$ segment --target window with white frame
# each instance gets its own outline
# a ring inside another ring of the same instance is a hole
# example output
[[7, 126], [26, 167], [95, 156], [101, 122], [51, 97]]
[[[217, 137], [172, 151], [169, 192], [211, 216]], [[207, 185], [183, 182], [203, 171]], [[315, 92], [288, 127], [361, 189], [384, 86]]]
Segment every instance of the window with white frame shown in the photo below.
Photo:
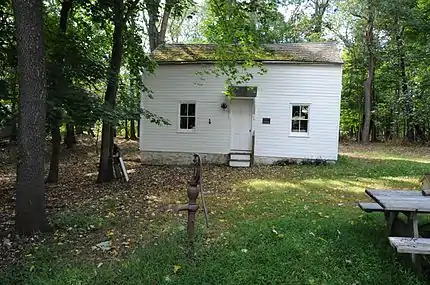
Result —
[[179, 116], [180, 114], [179, 123], [179, 129], [182, 131], [188, 131], [195, 130], [196, 124], [196, 104], [194, 103], [181, 103], [180, 105]]
[[297, 134], [297, 133], [301, 134], [305, 134], [308, 133], [309, 127], [309, 105], [307, 104], [293, 104], [291, 109], [292, 113], [291, 120], [291, 132]]

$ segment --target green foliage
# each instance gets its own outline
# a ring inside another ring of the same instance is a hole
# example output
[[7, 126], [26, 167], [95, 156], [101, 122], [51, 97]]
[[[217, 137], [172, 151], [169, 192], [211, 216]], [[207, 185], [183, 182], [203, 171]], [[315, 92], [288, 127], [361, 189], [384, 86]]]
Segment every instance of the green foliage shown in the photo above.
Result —
[[141, 108], [140, 104], [141, 100], [140, 96], [151, 96], [150, 91], [146, 89], [141, 78], [137, 79], [140, 81], [136, 81], [136, 77], [129, 74], [124, 74], [121, 78], [121, 80], [118, 97], [117, 107], [115, 111], [115, 123], [118, 123], [119, 120], [138, 120], [142, 117], [148, 120], [153, 123], [160, 125], [170, 125], [170, 121], [163, 117], [154, 113], [147, 109]]
[[[125, 45], [124, 54], [125, 62], [121, 76], [119, 85], [117, 105], [115, 112], [117, 121], [122, 120], [140, 120], [141, 116], [151, 121], [160, 125], [166, 125], [170, 124], [168, 120], [149, 111], [141, 108], [140, 104], [141, 96], [147, 96], [152, 99], [152, 92], [145, 85], [143, 77], [145, 73], [153, 73], [156, 68], [156, 64], [149, 56], [144, 47], [144, 43], [142, 39], [144, 32], [143, 27], [137, 24], [136, 19], [132, 18], [129, 22], [125, 35]], [[175, 9], [182, 9], [176, 5], [181, 5], [178, 1], [169, 5], [174, 5]], [[179, 10], [175, 12], [179, 14]]]
[[0, 1], [0, 78], [6, 75], [5, 73], [7, 73], [11, 67], [16, 66], [17, 62], [16, 53], [16, 43], [14, 35], [15, 31], [13, 15], [12, 10], [12, 0]]
[[90, 15], [86, 15], [85, 7], [80, 6], [78, 1], [73, 11], [75, 16], [69, 16], [66, 34], [59, 29], [60, 16], [58, 12], [58, 5], [54, 4], [47, 7], [45, 21], [46, 41], [47, 51], [46, 55], [48, 79], [48, 121], [57, 121], [61, 124], [71, 122], [83, 128], [92, 127], [96, 121], [102, 117], [103, 113], [100, 90], [103, 85], [107, 67], [104, 59], [109, 47], [109, 41], [107, 35], [109, 31], [101, 31], [98, 23], [86, 22], [91, 20]]
[[[332, 40], [330, 36], [324, 37], [327, 33], [323, 22], [328, 12], [332, 11], [331, 1], [281, 1], [271, 0], [244, 2], [217, 0], [206, 0], [203, 5], [203, 20], [199, 28], [205, 42], [217, 44], [216, 57], [218, 61], [215, 66], [198, 73], [203, 76], [207, 74], [226, 77], [225, 86], [225, 94], [232, 97], [231, 86], [245, 84], [257, 74], [265, 74], [266, 70], [261, 63], [254, 59], [267, 53], [262, 47], [263, 44]], [[279, 11], [283, 8], [291, 8], [296, 6], [289, 17]], [[308, 13], [309, 6], [313, 6], [314, 14]]]
[[65, 118], [66, 121], [73, 121], [76, 125], [84, 128], [88, 128], [94, 126], [95, 122], [104, 116], [104, 111], [105, 112], [101, 98], [96, 94], [92, 93], [85, 89], [78, 87], [73, 87], [69, 89], [69, 93], [66, 93], [64, 104], [65, 110], [67, 110], [67, 115]]
[[[425, 1], [408, 0], [404, 1], [391, 1], [380, 0], [372, 2], [376, 7], [375, 24], [375, 38], [374, 45], [376, 53], [376, 68], [374, 84], [372, 119], [374, 126], [373, 132], [377, 140], [390, 140], [403, 139], [408, 131], [408, 128], [412, 130], [416, 140], [430, 140], [430, 130], [427, 123], [430, 119], [428, 111], [428, 98], [430, 94], [428, 87], [428, 58], [422, 51], [427, 49], [429, 25], [426, 17], [428, 9], [421, 6]], [[367, 1], [356, 0], [343, 3], [338, 5], [341, 12], [339, 18], [344, 20], [343, 27], [349, 27], [347, 31], [351, 36], [346, 41], [342, 99], [341, 131], [355, 130], [351, 132], [354, 137], [359, 130], [357, 124], [361, 125], [361, 116], [363, 108], [363, 84], [366, 74], [366, 50], [364, 44], [364, 32], [366, 20]]]
[[260, 74], [266, 72], [261, 63], [254, 60], [267, 52], [262, 48], [263, 38], [257, 28], [257, 26], [260, 22], [264, 28], [266, 22], [265, 18], [276, 11], [276, 3], [270, 0], [250, 3], [220, 0], [211, 0], [208, 4], [208, 14], [203, 24], [202, 31], [208, 41], [216, 44], [215, 58], [218, 60], [213, 68], [206, 69], [202, 74], [212, 74], [217, 76], [226, 75], [225, 90], [226, 95], [232, 96], [231, 91], [232, 86], [245, 83], [253, 78], [253, 72], [248, 70], [252, 68], [257, 68]]
[[0, 127], [10, 124], [16, 110], [13, 110], [13, 106], [16, 101], [16, 82], [15, 69], [17, 65], [16, 50], [16, 43], [14, 35], [15, 31], [14, 22], [11, 4], [11, 1], [4, 1], [0, 3]]

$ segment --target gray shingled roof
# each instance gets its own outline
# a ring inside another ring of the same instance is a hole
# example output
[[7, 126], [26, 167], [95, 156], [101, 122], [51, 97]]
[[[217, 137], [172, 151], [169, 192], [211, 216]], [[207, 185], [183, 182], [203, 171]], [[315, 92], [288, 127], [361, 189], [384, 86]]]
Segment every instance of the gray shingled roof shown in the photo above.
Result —
[[[299, 62], [322, 63], [343, 63], [340, 55], [340, 51], [337, 47], [335, 42], [324, 42], [320, 43], [298, 43], [276, 44], [268, 44], [264, 45], [265, 49], [270, 54], [257, 59], [261, 61], [280, 62]], [[215, 53], [216, 46], [213, 44], [166, 44], [159, 47], [153, 51], [152, 56], [159, 64], [189, 63], [210, 62], [217, 61]]]

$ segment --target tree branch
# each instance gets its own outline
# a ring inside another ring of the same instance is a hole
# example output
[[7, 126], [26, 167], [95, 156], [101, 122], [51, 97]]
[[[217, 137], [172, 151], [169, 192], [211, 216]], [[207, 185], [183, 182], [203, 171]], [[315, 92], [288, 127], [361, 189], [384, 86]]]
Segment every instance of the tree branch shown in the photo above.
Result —
[[357, 14], [354, 12], [350, 12], [351, 15], [355, 17], [363, 19], [368, 20], [367, 17], [366, 17], [362, 15]]
[[142, 14], [143, 20], [147, 29], [148, 29], [148, 24], [149, 26], [148, 19], [146, 17], [144, 11]]
[[162, 20], [160, 28], [160, 31], [158, 35], [158, 45], [163, 43], [164, 41], [165, 43], [165, 37], [167, 29], [170, 13], [172, 9], [172, 4], [171, 6], [170, 0], [166, 0], [165, 8], [163, 14]]
[[148, 9], [146, 9], [148, 13], [149, 18], [148, 20], [148, 24], [147, 29], [148, 27], [148, 32], [150, 47], [151, 53], [158, 45], [159, 32], [156, 25], [156, 24], [158, 20], [158, 12], [160, 0], [155, 0], [150, 4], [152, 5], [145, 7]]
[[322, 24], [332, 32], [336, 35], [335, 36], [339, 38], [345, 45], [345, 46], [349, 48], [353, 46], [353, 43], [345, 36], [339, 33], [333, 29], [332, 25], [328, 22], [325, 22]]

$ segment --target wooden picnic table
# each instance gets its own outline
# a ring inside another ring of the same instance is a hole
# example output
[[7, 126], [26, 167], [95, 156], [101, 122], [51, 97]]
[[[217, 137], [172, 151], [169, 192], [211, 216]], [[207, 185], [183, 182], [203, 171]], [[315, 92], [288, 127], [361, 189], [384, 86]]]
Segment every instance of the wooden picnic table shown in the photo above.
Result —
[[386, 190], [370, 189], [366, 189], [365, 192], [382, 207], [387, 211], [407, 212], [424, 213], [430, 213], [430, 196], [424, 196], [421, 191], [407, 190]]
[[423, 195], [421, 191], [407, 190], [400, 190], [390, 189], [392, 190], [365, 189], [365, 193], [381, 206], [385, 213], [388, 223], [389, 235], [391, 235], [396, 229], [394, 224], [397, 218], [399, 213], [403, 213], [408, 219], [406, 235], [412, 237], [419, 237], [418, 228], [418, 224], [417, 213], [430, 213], [430, 196]]
[[[381, 206], [385, 214], [388, 228], [390, 243], [398, 249], [404, 247], [408, 241], [403, 237], [418, 239], [419, 237], [418, 213], [430, 214], [430, 196], [425, 196], [421, 191], [407, 190], [398, 190], [392, 189], [388, 190], [370, 189], [366, 189], [365, 193]], [[409, 251], [411, 254], [413, 265], [420, 265], [416, 255], [419, 252], [414, 248], [410, 248]], [[405, 223], [398, 218], [399, 213], [403, 213], [407, 218], [407, 222]], [[423, 253], [430, 250], [430, 248], [427, 243], [426, 247], [421, 249]], [[420, 239], [420, 243], [426, 240]]]

